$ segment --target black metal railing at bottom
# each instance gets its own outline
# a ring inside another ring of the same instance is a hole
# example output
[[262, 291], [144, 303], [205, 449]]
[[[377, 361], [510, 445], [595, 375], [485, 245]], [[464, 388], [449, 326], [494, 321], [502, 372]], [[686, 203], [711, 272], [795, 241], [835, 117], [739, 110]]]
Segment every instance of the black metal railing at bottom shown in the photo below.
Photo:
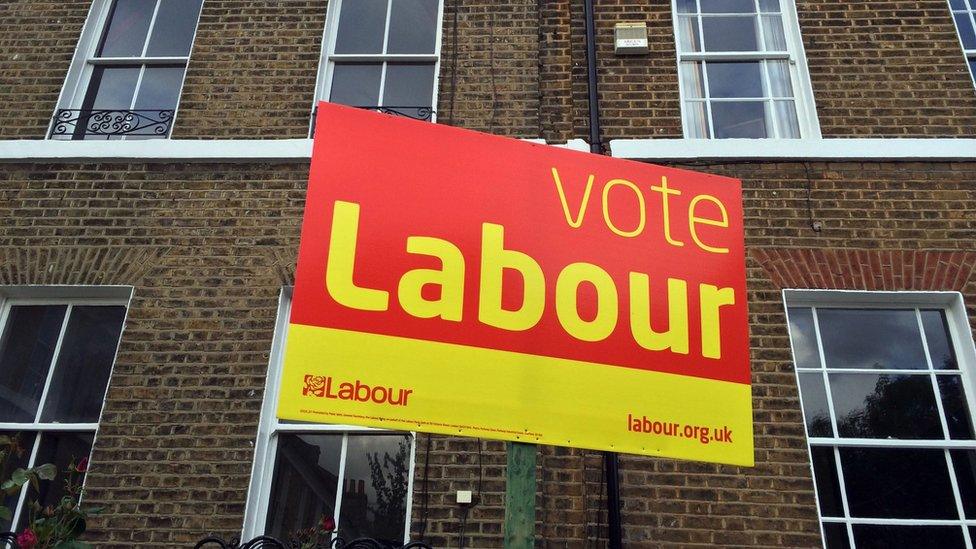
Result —
[[168, 109], [60, 109], [55, 113], [49, 138], [89, 139], [103, 137], [107, 139], [115, 136], [162, 137], [168, 136], [174, 116], [174, 110]]
[[[420, 106], [353, 106], [361, 109], [374, 111], [386, 114], [401, 116], [423, 121], [431, 121], [435, 113], [432, 107]], [[317, 113], [317, 106], [312, 113], [311, 133], [314, 135]]]
[[[193, 549], [298, 549], [303, 546], [298, 542], [284, 542], [269, 536], [260, 536], [243, 543], [236, 538], [227, 541], [214, 535], [200, 540]], [[433, 549], [430, 545], [418, 541], [402, 544], [370, 538], [359, 538], [346, 542], [339, 536], [326, 543], [319, 544], [315, 549]]]

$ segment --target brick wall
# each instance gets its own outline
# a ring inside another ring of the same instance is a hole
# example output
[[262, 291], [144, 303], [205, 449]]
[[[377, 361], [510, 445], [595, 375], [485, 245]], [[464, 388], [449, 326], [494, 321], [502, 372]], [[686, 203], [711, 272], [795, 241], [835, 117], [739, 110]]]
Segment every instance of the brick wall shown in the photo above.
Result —
[[526, 0], [469, 0], [459, 1], [445, 0], [437, 115], [439, 122], [514, 137], [536, 137], [540, 136], [539, 105], [540, 101], [539, 69], [539, 14], [536, 1]]
[[307, 138], [308, 134], [327, 6], [326, 0], [282, 0], [274, 2], [243, 2], [239, 0], [205, 0], [203, 7], [173, 134], [174, 138]]
[[[88, 486], [90, 501], [107, 509], [92, 522], [90, 539], [102, 547], [181, 547], [211, 531], [233, 536], [241, 525], [279, 289], [291, 282], [308, 168], [300, 164], [5, 165], [0, 174], [0, 284], [128, 284], [136, 287], [94, 452]], [[883, 288], [961, 289], [976, 318], [976, 280], [972, 275], [976, 253], [976, 193], [971, 186], [973, 163], [752, 163], [684, 166], [744, 179], [756, 450], [755, 469], [623, 456], [623, 518], [628, 546], [677, 547], [693, 545], [814, 547], [819, 539], [806, 446], [779, 290], [784, 286], [869, 287], [867, 280], [881, 280]], [[455, 546], [462, 511], [453, 503], [455, 489], [482, 490], [482, 502], [468, 516], [468, 547], [500, 546], [505, 464], [503, 444], [485, 441], [480, 459], [476, 440], [434, 436], [429, 460], [426, 514], [422, 486], [427, 435], [419, 436], [412, 527], [418, 533], [425, 515], [428, 535], [437, 546]], [[599, 453], [546, 447], [540, 449], [537, 532], [542, 546], [585, 546], [605, 544], [606, 533]], [[821, 274], [797, 279], [799, 257]], [[942, 274], [915, 282], [918, 265]], [[811, 228], [811, 219], [824, 225], [819, 233]]]
[[976, 92], [969, 74], [947, 3], [941, 0], [880, 0], [852, 2], [840, 0], [797, 1], [800, 22], [823, 136], [933, 137], [976, 136]]
[[28, 138], [37, 139], [45, 137], [66, 74], [91, 3], [86, 0], [45, 1], [29, 0], [8, 0], [0, 3], [0, 139]]

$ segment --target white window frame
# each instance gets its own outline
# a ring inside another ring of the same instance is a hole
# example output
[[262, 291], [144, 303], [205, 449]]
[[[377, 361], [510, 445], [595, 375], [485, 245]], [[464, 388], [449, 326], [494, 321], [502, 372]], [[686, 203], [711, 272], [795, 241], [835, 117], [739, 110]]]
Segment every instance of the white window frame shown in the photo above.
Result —
[[[0, 286], [0, 334], [5, 328], [11, 307], [23, 305], [67, 305], [41, 396], [33, 422], [0, 422], [0, 430], [36, 433], [27, 464], [28, 468], [34, 466], [43, 433], [68, 432], [91, 433], [93, 437], [92, 449], [97, 443], [98, 429], [104, 409], [105, 402], [114, 371], [118, 351], [126, 325], [133, 288], [128, 286]], [[44, 405], [59, 356], [62, 341], [71, 316], [72, 306], [122, 306], [126, 309], [109, 372], [108, 380], [99, 410], [98, 422], [92, 423], [67, 423], [45, 422], [40, 420]], [[16, 528], [23, 509], [28, 490], [26, 485], [21, 490], [11, 521], [12, 528]]]
[[[775, 60], [788, 61], [789, 65], [794, 102], [800, 134], [799, 139], [791, 138], [764, 138], [794, 142], [801, 140], [821, 139], [821, 132], [818, 117], [794, 0], [779, 0], [787, 52], [702, 52], [682, 53], [679, 35], [679, 14], [676, 0], [671, 0], [671, 8], [678, 76], [678, 82], [683, 136], [687, 139], [691, 134], [686, 113], [685, 83], [681, 68], [682, 62], [694, 61], [703, 63], [707, 61], [752, 61]], [[707, 74], [703, 81], [704, 93], [703, 101], [707, 104], [717, 100], [709, 97]], [[759, 0], [753, 0], [756, 5], [756, 13], [759, 35], [763, 36], [762, 19], [759, 10]], [[698, 9], [699, 33], [704, 41], [704, 33], [701, 27], [701, 11], [700, 0], [694, 0]], [[715, 140], [712, 116], [706, 115], [709, 128], [709, 140]], [[773, 125], [777, 124], [775, 112], [772, 116]], [[768, 79], [764, 67], [763, 78]], [[768, 81], [763, 87], [769, 89]]]
[[[947, 0], [950, 16], [953, 20], [953, 24], [957, 31], [957, 37], [964, 55], [964, 60], [974, 86], [976, 86], [976, 73], [973, 72], [973, 66], [976, 65], [976, 49], [966, 49], [962, 39], [962, 34], [955, 22], [955, 15], [961, 10], [955, 10], [952, 6], [951, 1]], [[971, 25], [973, 25], [974, 33], [976, 33], [976, 4], [969, 0], [968, 5], [969, 9], [962, 11], [969, 16]]]
[[[434, 63], [434, 80], [432, 88], [431, 109], [431, 122], [436, 122], [437, 99], [439, 95], [440, 56], [442, 44], [443, 22], [445, 0], [438, 0], [438, 12], [436, 20], [434, 53], [427, 54], [335, 54], [335, 47], [342, 4], [344, 0], [331, 0], [328, 4], [321, 49], [319, 67], [311, 110], [313, 114], [310, 124], [310, 132], [314, 127], [314, 113], [319, 101], [329, 101], [335, 62], [355, 62], [384, 63], [384, 69], [381, 73], [380, 90], [378, 98], [378, 105], [382, 105], [385, 88], [386, 62], [401, 62]], [[387, 0], [387, 13], [383, 43], [383, 51], [387, 50], [390, 22], [392, 15], [392, 2], [397, 0]]]
[[407, 484], [405, 527], [403, 540], [406, 544], [410, 537], [417, 434], [413, 432], [392, 431], [359, 426], [327, 424], [289, 424], [279, 422], [277, 418], [277, 404], [287, 331], [291, 308], [292, 288], [283, 288], [279, 297], [278, 311], [271, 351], [258, 429], [242, 534], [242, 540], [248, 540], [264, 534], [274, 474], [278, 438], [278, 434], [343, 434], [339, 464], [338, 485], [335, 507], [335, 519], [338, 530], [332, 536], [341, 535], [343, 526], [340, 522], [342, 495], [345, 477], [346, 452], [348, 435], [366, 433], [393, 433], [409, 435], [411, 440]]
[[[128, 108], [134, 109], [144, 72], [146, 66], [183, 64], [184, 68], [177, 101], [166, 137], [170, 139], [176, 122], [181, 97], [189, 64], [190, 56], [152, 57], [144, 56], [150, 40], [145, 40], [142, 57], [98, 57], [96, 54], [100, 41], [106, 30], [115, 0], [94, 0], [89, 10], [78, 41], [57, 102], [57, 107], [51, 117], [45, 139], [52, 139], [51, 132], [55, 124], [55, 114], [62, 109], [80, 109], [87, 94], [92, 74], [96, 66], [142, 65], [133, 95]], [[190, 45], [191, 55], [199, 27], [199, 23], [206, 0], [202, 0]], [[147, 36], [151, 36], [159, 7], [158, 1], [147, 31]], [[125, 139], [124, 134], [117, 139]]]
[[[837, 290], [805, 290], [787, 289], [781, 292], [790, 340], [791, 358], [796, 356], [793, 346], [793, 335], [789, 327], [789, 307], [812, 307], [815, 321], [816, 343], [823, 369], [808, 369], [794, 368], [809, 455], [811, 478], [815, 478], [812, 450], [814, 445], [833, 447], [844, 517], [826, 517], [821, 513], [816, 481], [813, 487], [816, 500], [821, 535], [826, 545], [823, 523], [845, 524], [850, 547], [856, 547], [852, 527], [858, 524], [924, 526], [958, 526], [962, 528], [964, 539], [970, 549], [976, 540], [971, 539], [970, 527], [976, 527], [976, 519], [897, 519], [851, 518], [838, 447], [909, 448], [944, 449], [946, 457], [948, 473], [959, 516], [965, 516], [955, 470], [949, 458], [949, 450], [976, 450], [976, 440], [956, 440], [948, 438], [949, 432], [938, 387], [934, 387], [936, 401], [946, 439], [941, 441], [901, 439], [823, 437], [811, 437], [807, 429], [807, 419], [803, 407], [799, 376], [803, 372], [812, 373], [827, 372], [856, 373], [862, 370], [848, 368], [834, 369], [826, 367], [820, 333], [816, 323], [816, 310], [828, 308], [866, 308], [915, 309], [921, 331], [921, 320], [918, 309], [940, 309], [945, 312], [950, 340], [955, 352], [972, 425], [976, 424], [976, 350], [962, 294], [958, 292], [893, 292]], [[830, 389], [825, 392], [834, 432], [838, 433]], [[927, 340], [923, 335], [922, 344], [931, 370], [931, 362]], [[896, 374], [900, 370], [886, 370]]]

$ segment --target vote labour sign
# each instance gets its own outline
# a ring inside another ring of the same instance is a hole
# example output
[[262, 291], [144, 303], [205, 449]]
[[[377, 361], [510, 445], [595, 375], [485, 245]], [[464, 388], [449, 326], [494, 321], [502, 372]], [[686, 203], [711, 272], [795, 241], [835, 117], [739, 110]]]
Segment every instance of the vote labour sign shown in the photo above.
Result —
[[324, 103], [319, 108], [278, 409], [279, 418], [512, 440], [745, 465], [754, 463], [740, 182], [734, 179], [600, 156]]

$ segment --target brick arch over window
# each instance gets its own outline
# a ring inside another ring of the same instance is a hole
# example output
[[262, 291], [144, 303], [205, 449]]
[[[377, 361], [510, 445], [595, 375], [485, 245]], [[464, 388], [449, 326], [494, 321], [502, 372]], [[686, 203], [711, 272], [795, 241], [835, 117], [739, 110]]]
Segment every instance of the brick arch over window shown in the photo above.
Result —
[[976, 251], [941, 251], [845, 249], [829, 250], [805, 248], [798, 249], [763, 248], [750, 250], [750, 255], [763, 269], [774, 284], [780, 288], [798, 288], [872, 290], [960, 291], [966, 286], [976, 267]]

